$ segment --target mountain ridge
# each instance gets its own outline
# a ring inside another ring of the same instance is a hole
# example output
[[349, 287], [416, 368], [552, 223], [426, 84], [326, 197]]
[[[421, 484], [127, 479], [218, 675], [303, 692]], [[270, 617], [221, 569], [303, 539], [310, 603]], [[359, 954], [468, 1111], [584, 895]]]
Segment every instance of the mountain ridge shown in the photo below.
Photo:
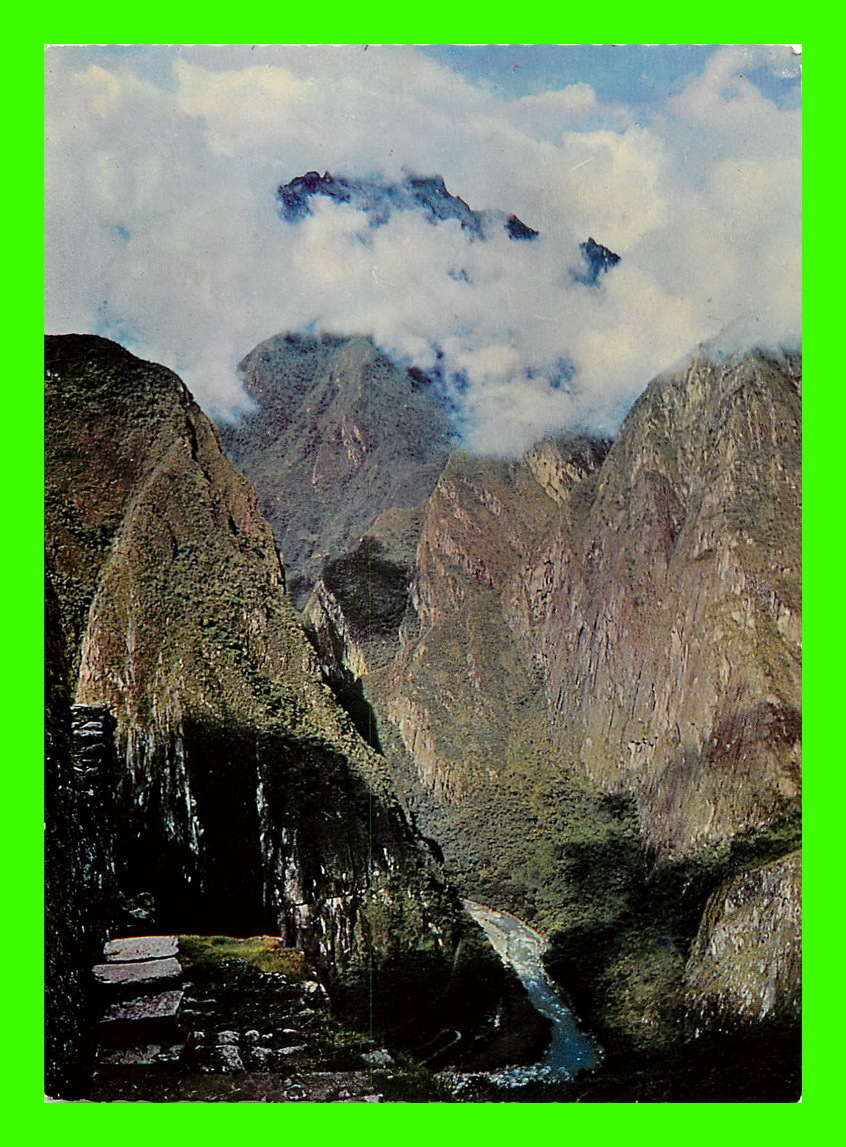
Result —
[[364, 179], [311, 171], [277, 188], [280, 217], [289, 223], [296, 223], [312, 213], [309, 200], [317, 196], [350, 206], [366, 215], [372, 229], [384, 225], [395, 211], [419, 210], [431, 224], [453, 220], [474, 238], [485, 239], [497, 228], [505, 231], [510, 239], [518, 241], [532, 241], [540, 233], [522, 222], [516, 215], [490, 210], [472, 210], [463, 199], [450, 193], [441, 176], [405, 175], [402, 180], [393, 183], [377, 178]]
[[258, 405], [237, 423], [220, 426], [222, 444], [234, 463], [256, 486], [263, 515], [272, 525], [288, 574], [289, 591], [297, 604], [303, 605], [325, 561], [344, 552], [348, 539], [362, 536], [378, 514], [391, 507], [409, 509], [419, 504], [433, 487], [450, 450], [451, 433], [447, 420], [426, 386], [380, 353], [368, 338], [315, 337], [287, 335], [264, 341], [241, 364], [246, 392]]

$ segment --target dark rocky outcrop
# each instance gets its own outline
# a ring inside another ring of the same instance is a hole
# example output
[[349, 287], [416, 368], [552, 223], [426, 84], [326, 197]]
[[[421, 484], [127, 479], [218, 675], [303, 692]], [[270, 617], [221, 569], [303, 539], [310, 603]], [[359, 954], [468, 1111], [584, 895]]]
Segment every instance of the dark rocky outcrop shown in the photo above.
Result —
[[[102, 937], [95, 935], [92, 941], [83, 908], [87, 902], [82, 879], [82, 859], [76, 827], [77, 797], [73, 781], [70, 704], [66, 662], [66, 644], [61, 627], [58, 603], [49, 580], [46, 587], [45, 637], [45, 1019], [45, 1090], [49, 1096], [80, 1094], [94, 1055], [89, 1036], [90, 991], [84, 973]], [[67, 893], [76, 884], [74, 896]]]
[[592, 287], [598, 286], [600, 282], [600, 276], [606, 273], [620, 261], [620, 256], [603, 245], [597, 242], [590, 236], [587, 241], [581, 243], [579, 247], [583, 262], [583, 267], [573, 273], [573, 277], [576, 281]]
[[515, 215], [508, 215], [506, 221], [505, 226], [510, 238], [517, 240], [530, 241], [534, 239], [539, 235], [539, 231], [535, 230], [524, 223]]
[[67, 646], [56, 595], [49, 577], [46, 584], [45, 643], [45, 1089], [47, 1096], [77, 1097], [84, 1092], [92, 1067], [95, 1048], [91, 1032], [95, 1004], [89, 969], [109, 930], [118, 918], [117, 887], [112, 842], [116, 826], [111, 798], [116, 777], [111, 718], [104, 710], [72, 705], [68, 677]]
[[798, 1022], [801, 1012], [801, 857], [798, 851], [764, 865], [744, 870], [722, 886], [710, 897], [685, 968], [685, 999], [690, 1021], [697, 1028], [735, 1022], [739, 1019], [750, 1027], [763, 1020], [785, 1024]]

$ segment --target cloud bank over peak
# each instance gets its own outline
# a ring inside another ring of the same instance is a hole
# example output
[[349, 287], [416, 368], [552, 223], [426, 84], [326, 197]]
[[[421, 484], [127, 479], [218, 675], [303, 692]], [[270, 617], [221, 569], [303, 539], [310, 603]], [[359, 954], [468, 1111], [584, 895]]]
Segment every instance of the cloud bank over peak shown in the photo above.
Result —
[[[211, 414], [233, 414], [245, 403], [235, 365], [258, 341], [288, 329], [370, 335], [389, 355], [445, 380], [458, 409], [458, 425], [471, 449], [517, 454], [542, 434], [576, 426], [612, 433], [629, 405], [653, 375], [699, 343], [727, 331], [734, 344], [795, 345], [799, 342], [800, 174], [799, 112], [790, 99], [775, 102], [750, 78], [796, 67], [789, 48], [726, 48], [713, 51], [699, 74], [646, 115], [603, 100], [580, 80], [513, 99], [473, 83], [413, 47], [199, 47], [126, 50], [49, 48], [47, 59], [47, 329], [102, 333], [177, 370]], [[310, 194], [304, 211], [280, 212], [279, 190], [308, 173], [327, 173], [351, 186], [407, 196], [403, 209], [369, 209], [355, 196]], [[582, 249], [589, 237], [621, 258], [591, 281]], [[414, 209], [414, 180], [424, 180], [441, 208]], [[515, 243], [509, 217], [539, 234]]]

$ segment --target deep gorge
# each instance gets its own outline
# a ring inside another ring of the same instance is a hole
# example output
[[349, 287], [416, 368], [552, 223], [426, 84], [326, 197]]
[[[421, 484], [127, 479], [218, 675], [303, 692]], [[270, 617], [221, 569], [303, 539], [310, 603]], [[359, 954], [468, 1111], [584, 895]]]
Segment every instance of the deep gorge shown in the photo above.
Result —
[[[362, 339], [277, 337], [253, 351], [241, 366], [257, 407], [239, 424], [213, 428], [176, 377], [101, 338], [65, 336], [48, 339], [48, 809], [48, 912], [56, 920], [48, 986], [70, 1003], [50, 1018], [51, 1084], [74, 1094], [88, 1086], [71, 1060], [93, 1056], [86, 971], [102, 941], [119, 932], [277, 937], [309, 960], [345, 1022], [374, 1031], [394, 1053], [420, 1053], [430, 1067], [480, 1071], [535, 1059], [548, 1031], [460, 905], [461, 896], [513, 913], [552, 936], [546, 964], [609, 1053], [600, 1070], [580, 1085], [591, 1098], [638, 1091], [653, 1099], [706, 1087], [714, 1063], [742, 1061], [760, 1041], [777, 1050], [782, 1079], [747, 1077], [743, 1085], [788, 1100], [796, 1087], [798, 1001], [799, 491], [799, 358], [752, 354], [721, 359], [702, 353], [682, 372], [657, 378], [635, 406], [614, 442], [577, 435], [541, 442], [519, 461], [481, 458], [455, 450], [433, 393]], [[74, 791], [73, 713], [108, 728], [99, 768], [115, 778], [101, 807]], [[458, 1023], [467, 1038], [439, 1053], [441, 1031]], [[730, 1073], [713, 1070], [714, 1095], [732, 1098]], [[426, 1003], [404, 1017], [409, 997]]]

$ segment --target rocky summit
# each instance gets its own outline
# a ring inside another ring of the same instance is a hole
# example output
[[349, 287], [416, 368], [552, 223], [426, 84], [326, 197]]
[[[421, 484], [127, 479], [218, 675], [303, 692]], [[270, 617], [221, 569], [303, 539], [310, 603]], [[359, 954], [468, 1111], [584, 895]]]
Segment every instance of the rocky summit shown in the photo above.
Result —
[[364, 214], [372, 228], [384, 225], [395, 211], [418, 211], [431, 223], [454, 221], [473, 238], [484, 239], [498, 229], [503, 230], [511, 240], [531, 241], [540, 234], [511, 213], [472, 210], [463, 199], [450, 193], [441, 177], [408, 175], [394, 183], [383, 180], [355, 178], [311, 171], [282, 185], [276, 190], [280, 217], [288, 223], [296, 223], [312, 213], [311, 201], [316, 197], [347, 205]]
[[[369, 339], [286, 333], [259, 344], [240, 365], [252, 406], [239, 423], [213, 427], [176, 376], [101, 338], [61, 336], [47, 341], [47, 533], [48, 1087], [53, 1095], [103, 1100], [430, 1101], [795, 1101], [799, 1094], [800, 920], [800, 355], [700, 350], [647, 386], [613, 441], [577, 432], [545, 438], [515, 461], [469, 454], [455, 441], [437, 381], [392, 363]], [[543, 1051], [564, 1039], [529, 1003], [538, 982], [591, 1055], [590, 1067], [550, 1068]], [[296, 222], [318, 193], [356, 204], [363, 190], [316, 172], [280, 190], [280, 207]], [[545, 955], [526, 996], [517, 978], [522, 962], [498, 933], [499, 957], [462, 905]], [[582, 283], [596, 288], [617, 257], [592, 239], [582, 246]], [[445, 203], [446, 188], [425, 185], [403, 193]]]
[[600, 280], [600, 276], [608, 271], [620, 261], [620, 256], [590, 237], [578, 246], [585, 266], [573, 274], [574, 279], [588, 286], [597, 286]]

